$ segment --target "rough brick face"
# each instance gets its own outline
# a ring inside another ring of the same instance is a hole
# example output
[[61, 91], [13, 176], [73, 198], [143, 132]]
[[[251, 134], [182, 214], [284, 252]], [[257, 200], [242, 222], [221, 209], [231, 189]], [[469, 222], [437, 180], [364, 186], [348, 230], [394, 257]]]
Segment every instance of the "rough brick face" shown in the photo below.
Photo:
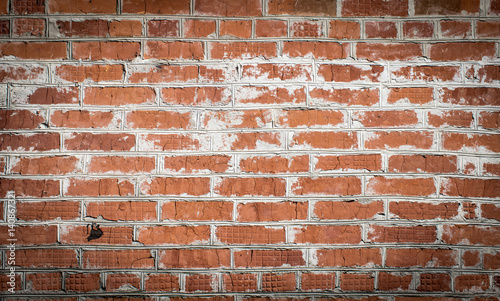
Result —
[[[2, 292], [15, 285], [13, 299], [23, 300], [222, 301], [498, 301], [500, 258], [500, 158], [500, 117], [499, 0], [44, 0], [0, 0], [0, 240], [4, 246], [15, 233], [16, 251], [0, 251]], [[15, 253], [16, 268], [10, 285], [9, 260]]]

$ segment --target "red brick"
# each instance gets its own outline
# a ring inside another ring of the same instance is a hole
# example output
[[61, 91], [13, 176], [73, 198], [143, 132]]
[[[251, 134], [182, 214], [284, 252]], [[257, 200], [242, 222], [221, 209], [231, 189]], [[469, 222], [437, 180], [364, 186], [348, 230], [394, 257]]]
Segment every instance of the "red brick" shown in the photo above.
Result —
[[223, 87], [185, 87], [183, 88], [166, 88], [162, 89], [163, 102], [166, 104], [176, 105], [193, 106], [209, 106], [228, 105], [231, 100], [231, 93], [230, 89]]
[[357, 57], [361, 59], [366, 59], [372, 61], [378, 61], [383, 60], [385, 61], [400, 60], [404, 61], [409, 60], [414, 60], [419, 57], [423, 56], [423, 50], [421, 44], [409, 43], [358, 43], [356, 46]]
[[210, 237], [210, 226], [201, 225], [203, 226], [145, 226], [137, 228], [137, 241], [145, 245], [169, 245], [173, 244], [178, 245], [201, 244], [208, 244]]
[[[13, 13], [21, 15], [32, 14], [44, 14], [45, 12], [45, 0], [38, 1], [20, 0], [14, 0], [16, 1], [11, 1], [12, 9]], [[2, 4], [1, 8], [5, 8], [5, 3], [2, 2]], [[5, 1], [3, 2], [7, 2], [9, 1]], [[5, 13], [7, 12], [6, 10]]]
[[292, 239], [294, 244], [357, 244], [361, 242], [361, 228], [358, 226], [327, 226], [307, 225], [309, 226], [295, 227], [292, 229], [293, 237]]
[[435, 204], [431, 203], [398, 201], [396, 202], [391, 202], [389, 206], [389, 212], [397, 218], [405, 219], [428, 220], [440, 218], [441, 219], [448, 219], [456, 217], [458, 214], [459, 203], [450, 203], [444, 202]]
[[269, 59], [277, 56], [277, 47], [276, 43], [266, 42], [212, 42], [210, 45], [210, 57], [213, 59], [250, 59], [260, 57], [267, 59]]
[[310, 92], [311, 102], [312, 105], [329, 105], [336, 106], [334, 105], [349, 106], [373, 106], [379, 103], [379, 90], [375, 88], [363, 88], [359, 89], [341, 88], [336, 89], [326, 88], [316, 87], [318, 88], [311, 88]]
[[0, 197], [5, 197], [8, 191], [14, 191], [16, 197], [50, 197], [59, 196], [60, 180], [50, 180], [28, 179], [16, 179], [2, 178], [0, 181]]
[[31, 267], [40, 268], [74, 268], [78, 267], [77, 255], [77, 251], [74, 249], [17, 249], [16, 252], [16, 266], [31, 268]]
[[320, 267], [367, 267], [380, 266], [382, 263], [382, 254], [380, 249], [372, 248], [347, 248], [345, 249], [321, 249], [316, 251], [317, 265]]
[[464, 13], [469, 14], [475, 14], [479, 12], [479, 0], [463, 1], [465, 0], [451, 0], [453, 1], [445, 0], [432, 1], [426, 0], [415, 0], [415, 15], [463, 15]]
[[[0, 14], [4, 15], [7, 14], [8, 14], [9, 10], [9, 1], [7, 0], [1, 0], [0, 3]], [[17, 287], [20, 288], [20, 286]], [[3, 281], [2, 283], [4, 283]]]
[[70, 274], [66, 275], [65, 284], [65, 290], [69, 291], [82, 292], [89, 292], [96, 291], [100, 290], [100, 274], [96, 273], [79, 273], [75, 274]]
[[[500, 269], [500, 252], [489, 254], [491, 253], [485, 253], [484, 256], [484, 265], [485, 269]], [[479, 264], [479, 259], [478, 262]]]
[[248, 273], [243, 274], [241, 273], [233, 273], [229, 274], [223, 274], [223, 290], [229, 292], [253, 292], [257, 291], [257, 275]]
[[420, 284], [417, 288], [418, 291], [430, 292], [439, 291], [451, 291], [451, 279], [449, 274], [440, 273], [438, 274], [430, 274], [424, 273], [426, 274], [420, 274]]
[[64, 195], [69, 196], [125, 196], [134, 195], [134, 184], [128, 180], [109, 178], [104, 178], [100, 179], [70, 179], [65, 189]]
[[45, 19], [31, 18], [15, 18], [13, 24], [13, 36], [28, 36], [41, 37], [45, 36], [46, 28]]
[[498, 236], [500, 233], [500, 227], [496, 226], [489, 227], [470, 225], [444, 225], [443, 228], [442, 241], [447, 244], [458, 245], [480, 245], [493, 246], [498, 244]]
[[0, 57], [9, 56], [14, 56], [20, 59], [52, 60], [66, 59], [68, 58], [67, 49], [67, 42], [4, 42], [0, 44]]
[[76, 21], [78, 20], [60, 21], [56, 21], [56, 28], [58, 33], [63, 36], [70, 37], [104, 37], [108, 36], [109, 32], [109, 22], [105, 20], [93, 19], [86, 19], [88, 20]]
[[343, 112], [339, 111], [327, 110], [286, 110], [278, 113], [278, 119], [275, 123], [276, 126], [289, 128], [292, 127], [305, 127], [309, 128], [330, 126], [334, 126], [343, 124], [344, 120], [344, 116]]
[[190, 112], [183, 113], [171, 111], [146, 111], [133, 111], [126, 114], [127, 121], [126, 126], [130, 128], [141, 129], [189, 129], [194, 127], [192, 123], [191, 116]]
[[198, 38], [207, 37], [215, 35], [216, 25], [214, 20], [205, 20], [189, 19], [184, 21], [184, 36], [188, 38]]
[[[245, 133], [222, 133], [215, 137], [215, 141], [219, 144], [215, 146], [215, 150], [219, 151], [234, 150], [253, 150], [258, 148], [263, 149], [282, 149], [284, 146], [284, 137], [282, 133], [264, 132], [249, 132]], [[257, 145], [262, 144], [259, 146]]]
[[119, 273], [106, 274], [106, 291], [132, 291], [136, 291], [140, 289], [140, 284], [141, 280], [139, 275], [133, 274]]
[[80, 215], [80, 206], [79, 202], [69, 201], [44, 201], [42, 202], [17, 202], [16, 205], [17, 213], [16, 211], [16, 216], [19, 220], [34, 221], [32, 220], [45, 221], [49, 221], [57, 219], [66, 220], [70, 220], [77, 219]]
[[455, 42], [453, 43], [439, 43], [431, 44], [430, 49], [430, 59], [436, 61], [480, 61], [485, 57], [492, 60], [495, 56], [495, 44], [486, 42]]
[[[4, 157], [0, 157], [0, 173], [3, 174], [6, 172], [6, 158]], [[3, 208], [1, 204], [0, 207], [1, 208]], [[4, 216], [1, 214], [0, 214], [0, 216]], [[0, 213], [4, 212], [2, 211], [0, 212]]]
[[[78, 104], [78, 87], [40, 87], [32, 90], [27, 93], [27, 100], [25, 95], [21, 96], [23, 98], [17, 98], [14, 94], [11, 101], [18, 103], [37, 104], [41, 105], [62, 104]], [[27, 87], [22, 87], [25, 89]]]
[[405, 38], [432, 38], [433, 36], [434, 27], [433, 23], [429, 22], [421, 21], [410, 21], [408, 22], [404, 22], [403, 25], [403, 33]]
[[213, 292], [218, 290], [218, 275], [202, 274], [195, 274], [193, 275], [186, 275], [185, 282], [185, 290], [188, 292]]
[[110, 173], [122, 173], [126, 174], [149, 173], [155, 170], [155, 158], [151, 157], [129, 157], [107, 156], [95, 156], [91, 158], [88, 167], [88, 172], [97, 174]]
[[319, 156], [315, 157], [316, 161], [315, 166], [315, 171], [320, 171], [341, 170], [345, 171], [350, 170], [360, 170], [377, 171], [381, 170], [381, 155], [354, 155], [326, 156]]
[[488, 219], [494, 219], [500, 221], [500, 206], [498, 206], [495, 204], [481, 204], [482, 217]]
[[224, 172], [229, 170], [231, 166], [230, 162], [232, 158], [230, 156], [218, 155], [211, 156], [207, 155], [208, 156], [169, 156], [164, 158], [164, 166], [165, 170], [169, 172], [192, 173], [215, 173]]
[[405, 104], [410, 103], [408, 104], [424, 105], [433, 102], [433, 88], [393, 88], [389, 90], [389, 94], [387, 100], [388, 104]]
[[83, 82], [89, 80], [94, 82], [109, 81], [121, 81], [123, 78], [124, 70], [122, 65], [96, 65], [82, 66], [66, 65], [62, 65], [55, 68], [56, 77], [65, 81], [74, 82]]
[[155, 260], [151, 253], [151, 251], [146, 249], [128, 249], [126, 250], [87, 250], [83, 252], [82, 259], [82, 267], [86, 269], [153, 269]]
[[[15, 245], [17, 246], [28, 245], [54, 245], [57, 241], [57, 226], [53, 225], [46, 226], [38, 225], [32, 226], [17, 226], [14, 233], [16, 238]], [[2, 245], [9, 245], [11, 242], [7, 240], [12, 238], [9, 231], [9, 226], [0, 226], [0, 241]]]
[[492, 175], [496, 176], [500, 175], [500, 163], [483, 163], [483, 174], [486, 175]]
[[290, 146], [298, 148], [299, 147], [311, 149], [356, 149], [358, 145], [357, 132], [311, 132], [298, 132], [293, 135], [291, 139]]
[[232, 128], [265, 128], [271, 126], [273, 117], [272, 111], [268, 110], [234, 110], [230, 111], [206, 111], [202, 113], [200, 117], [201, 129], [214, 130]]
[[437, 232], [435, 226], [386, 226], [372, 225], [368, 231], [368, 241], [376, 242], [409, 243], [432, 243], [436, 241], [437, 237]]
[[221, 20], [219, 30], [219, 36], [231, 36], [239, 38], [250, 38], [252, 33], [252, 22], [243, 20]]
[[410, 289], [410, 285], [412, 281], [412, 275], [408, 275], [404, 274], [403, 275], [394, 273], [379, 272], [378, 281], [378, 289], [384, 291], [407, 291]]
[[328, 37], [336, 39], [360, 39], [360, 24], [354, 21], [332, 20], [329, 25], [330, 25], [330, 29]]
[[218, 241], [224, 244], [249, 245], [278, 244], [285, 243], [285, 229], [282, 227], [256, 226], [217, 226], [215, 233], [217, 241]]
[[498, 129], [500, 126], [500, 112], [480, 112], [479, 114], [478, 125], [488, 129]]
[[11, 28], [10, 24], [10, 20], [6, 19], [2, 20], [0, 20], [0, 36], [3, 37], [9, 37], [10, 35], [11, 30], [9, 29]]
[[[398, 81], [404, 82], [411, 81], [439, 82], [444, 81], [460, 81], [460, 68], [457, 66], [441, 66], [433, 65], [431, 66], [407, 66], [397, 67], [392, 70], [392, 77]], [[427, 94], [430, 90], [430, 97], [432, 100], [432, 88], [395, 88], [390, 91], [395, 91], [408, 92], [412, 91], [417, 92], [424, 92], [424, 90]]]
[[261, 2], [257, 0], [246, 0], [235, 2], [231, 0], [198, 0], [195, 4], [195, 15], [223, 16], [243, 16], [247, 17], [254, 16], [261, 16], [262, 14]]
[[472, 292], [477, 293], [481, 291], [485, 291], [489, 289], [490, 283], [489, 279], [489, 275], [485, 274], [463, 274], [455, 277], [455, 291], [466, 292]]
[[41, 127], [42, 124], [46, 122], [42, 111], [16, 110], [7, 110], [3, 109], [5, 110], [0, 111], [0, 127], [5, 130], [26, 129], [35, 129]]
[[195, 268], [215, 268], [230, 267], [230, 249], [168, 249], [166, 250], [161, 250], [158, 255], [159, 259], [158, 265], [160, 269]]
[[395, 301], [439, 301], [459, 301], [462, 299], [447, 297], [432, 297], [428, 296], [418, 297], [401, 297], [397, 296], [396, 298], [395, 296]]
[[364, 127], [390, 128], [399, 127], [415, 127], [419, 122], [418, 114], [414, 111], [409, 110], [399, 111], [392, 111], [367, 111], [355, 112], [352, 117], [353, 122], [357, 123], [358, 121]]
[[98, 239], [88, 241], [90, 227], [86, 226], [78, 226], [66, 225], [60, 228], [60, 244], [79, 245], [89, 244], [91, 245], [95, 244], [102, 245], [131, 245], [133, 241], [133, 227], [114, 227], [102, 226], [98, 229], [102, 229], [103, 235]]
[[307, 172], [309, 169], [309, 156], [305, 155], [300, 156], [288, 157], [277, 156], [270, 157], [260, 156], [248, 157], [240, 160], [240, 169], [242, 172], [261, 173], [278, 173], [301, 172]]
[[441, 185], [441, 194], [449, 196], [474, 197], [493, 198], [497, 197], [500, 192], [500, 181], [495, 179], [479, 179], [457, 178], [443, 178]]
[[331, 290], [335, 289], [336, 285], [335, 280], [335, 273], [302, 273], [301, 278], [301, 289], [304, 291], [322, 291]]
[[0, 82], [4, 83], [17, 82], [24, 82], [29, 83], [44, 82], [47, 71], [45, 67], [37, 66], [31, 66], [27, 65], [19, 66], [4, 64], [0, 68]]
[[446, 126], [461, 127], [466, 127], [470, 128], [473, 124], [473, 116], [472, 112], [453, 110], [455, 111], [435, 111], [427, 113], [428, 124], [434, 127], [442, 127]]
[[210, 191], [210, 178], [186, 178], [156, 177], [151, 179], [145, 180], [140, 186], [140, 190], [142, 194], [147, 195], [185, 195], [198, 196], [207, 195]]
[[431, 149], [433, 145], [433, 136], [434, 136], [432, 132], [418, 132], [400, 131], [398, 132], [394, 131], [389, 132], [376, 132], [368, 133], [368, 137], [365, 137], [365, 148], [368, 149]]
[[313, 215], [320, 220], [339, 220], [370, 219], [382, 214], [384, 211], [384, 204], [380, 201], [363, 202], [341, 201], [315, 201]]
[[171, 291], [179, 291], [180, 286], [179, 283], [179, 276], [175, 275], [167, 274], [149, 274], [145, 276], [145, 282], [144, 286], [146, 291], [160, 292]]
[[133, 104], [137, 105], [140, 104], [154, 103], [155, 99], [155, 91], [149, 87], [91, 87], [85, 89], [84, 104], [89, 105], [100, 105], [115, 106]]
[[464, 267], [477, 267], [480, 263], [480, 255], [479, 251], [475, 250], [464, 250], [462, 256], [462, 262]]
[[340, 284], [341, 290], [346, 291], [374, 291], [374, 282], [375, 278], [372, 274], [350, 273], [341, 273], [341, 280]]
[[278, 81], [310, 81], [312, 78], [312, 70], [311, 65], [307, 64], [273, 64], [268, 63], [264, 64], [243, 65], [242, 72], [242, 78], [249, 80]]
[[442, 138], [443, 148], [446, 150], [459, 151], [461, 150], [477, 152], [493, 152], [497, 153], [500, 152], [500, 135], [488, 134], [476, 134], [454, 133], [443, 133]]
[[118, 221], [152, 221], [157, 219], [156, 206], [156, 202], [144, 201], [138, 201], [120, 201], [98, 202], [90, 202], [86, 204], [86, 216], [96, 218], [100, 216], [105, 220]]
[[496, 65], [473, 65], [465, 68], [465, 76], [466, 80], [477, 82], [486, 83], [491, 83], [500, 81], [500, 66]]
[[112, 133], [104, 134], [96, 133], [96, 134], [88, 132], [90, 133], [74, 133], [66, 137], [64, 144], [65, 149], [67, 150], [86, 151], [90, 150], [101, 151], [128, 151], [132, 149], [135, 145], [135, 136], [128, 134], [110, 134]]
[[119, 124], [121, 123], [121, 116], [114, 112], [108, 111], [67, 110], [54, 110], [50, 117], [50, 121], [51, 125], [55, 127], [76, 128], [119, 128]]
[[274, 221], [299, 220], [303, 220], [307, 219], [308, 206], [307, 202], [289, 202], [286, 201], [282, 202], [251, 202], [241, 203], [237, 205], [237, 220], [241, 222], [251, 222]]
[[232, 220], [233, 214], [233, 203], [228, 201], [175, 201], [167, 201], [162, 206], [162, 220], [189, 221], [225, 221]]
[[400, 178], [376, 176], [369, 179], [367, 185], [367, 195], [391, 195], [414, 196], [426, 196], [436, 194], [436, 188], [433, 178]]
[[234, 252], [234, 263], [235, 267], [267, 267], [298, 266], [305, 266], [305, 262], [303, 252], [302, 250], [292, 249], [275, 249], [271, 250], [243, 250]]
[[30, 286], [33, 291], [62, 291], [62, 278], [61, 273], [53, 273], [32, 273], [26, 274], [26, 282], [27, 286]]
[[414, 172], [437, 173], [455, 173], [458, 171], [457, 162], [457, 156], [427, 155], [393, 155], [389, 157], [389, 171], [396, 172]]
[[63, 0], [50, 0], [48, 6], [49, 13], [76, 14], [80, 13], [87, 14], [116, 14], [116, 2], [113, 0], [102, 0], [97, 3], [95, 3], [89, 0], [78, 0], [70, 2]]
[[324, 81], [343, 82], [365, 81], [374, 82], [378, 82], [385, 79], [384, 67], [377, 65], [361, 65], [363, 66], [343, 65], [323, 64], [318, 66], [318, 75], [322, 77]]
[[151, 0], [124, 0], [123, 5], [122, 12], [128, 14], [149, 14], [168, 15], [185, 14], [189, 14], [190, 2], [189, 0], [180, 0], [176, 1], [166, 0], [159, 1]]
[[342, 16], [360, 17], [361, 16], [399, 16], [403, 17], [408, 15], [408, 0], [379, 0], [364, 2], [366, 1], [352, 0], [347, 0], [342, 2]]
[[288, 15], [311, 16], [327, 16], [336, 17], [336, 1], [320, 0], [321, 1], [301, 0], [270, 0], [268, 4], [268, 14], [275, 15]]
[[141, 135], [139, 145], [140, 143], [140, 150], [153, 151], [175, 151], [180, 150], [184, 151], [191, 150], [204, 150], [208, 148], [208, 138], [206, 135], [186, 134], [144, 134], [146, 135]]
[[262, 276], [262, 290], [266, 292], [275, 292], [296, 291], [296, 280], [295, 273], [278, 274], [276, 273], [263, 273]]
[[140, 43], [136, 42], [73, 42], [73, 58], [79, 60], [77, 59], [88, 60], [132, 60], [139, 56], [140, 50]]
[[44, 174], [46, 175], [51, 174], [60, 175], [74, 173], [81, 171], [80, 161], [79, 158], [71, 156], [54, 156], [48, 157], [21, 157], [16, 160], [12, 160], [11, 173], [18, 173], [24, 175], [40, 175]]
[[7, 133], [9, 134], [0, 134], [0, 151], [38, 151], [59, 150], [60, 146], [60, 138], [58, 133], [37, 133], [29, 135], [17, 134]]
[[292, 41], [288, 42], [284, 41], [283, 44], [283, 54], [292, 58], [299, 57], [310, 57], [318, 59], [330, 59], [328, 60], [340, 59], [348, 57], [348, 47], [349, 46], [334, 42], [314, 42]]
[[292, 87], [260, 86], [241, 86], [236, 89], [235, 101], [237, 105], [244, 104], [306, 104], [306, 91], [305, 87], [299, 86]]
[[293, 37], [297, 37], [301, 38], [310, 37], [314, 38], [317, 37], [321, 37], [323, 36], [323, 32], [322, 28], [323, 26], [322, 22], [318, 21], [292, 21], [291, 26], [291, 36]]
[[458, 265], [458, 254], [457, 250], [441, 249], [434, 249], [412, 248], [408, 249], [387, 249], [386, 258], [386, 265], [390, 267], [452, 267]]
[[369, 21], [365, 23], [365, 34], [366, 38], [385, 38], [383, 39], [392, 38], [397, 38], [397, 28], [395, 22], [383, 21]]
[[451, 105], [480, 106], [500, 106], [500, 89], [496, 88], [482, 87], [461, 87], [459, 88], [450, 89], [448, 88], [443, 88], [442, 101], [445, 104]]
[[[151, 83], [174, 82], [194, 82], [198, 80], [200, 75], [199, 74], [201, 70], [202, 66], [195, 66], [189, 65], [185, 66], [175, 65], [156, 65], [158, 66], [133, 69], [129, 68], [130, 75], [128, 80], [132, 83]], [[204, 65], [203, 68], [207, 68]], [[212, 68], [207, 70], [213, 70]], [[169, 89], [175, 89], [174, 87]]]
[[293, 195], [326, 195], [335, 196], [357, 195], [361, 194], [361, 180], [356, 177], [329, 177], [309, 178], [303, 177], [297, 179], [293, 182], [291, 187]]
[[441, 34], [443, 37], [454, 38], [466, 38], [471, 36], [471, 25], [470, 21], [445, 20], [441, 21], [440, 20]]
[[141, 21], [135, 20], [123, 20], [119, 21], [111, 21], [109, 24], [109, 35], [112, 37], [138, 37], [142, 36], [142, 25]]
[[214, 191], [217, 195], [226, 196], [246, 196], [250, 195], [271, 196], [285, 196], [286, 184], [283, 179], [275, 178], [222, 178], [215, 185]]
[[255, 20], [255, 37], [287, 37], [287, 21], [281, 20]]
[[147, 24], [147, 37], [175, 37], [179, 36], [179, 20], [149, 20]]

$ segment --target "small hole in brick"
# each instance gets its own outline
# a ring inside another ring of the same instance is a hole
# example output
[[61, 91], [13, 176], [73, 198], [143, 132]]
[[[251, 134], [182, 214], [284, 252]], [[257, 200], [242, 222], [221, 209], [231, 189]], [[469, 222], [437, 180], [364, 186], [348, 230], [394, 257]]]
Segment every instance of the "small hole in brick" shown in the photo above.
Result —
[[91, 229], [89, 237], [86, 239], [89, 241], [100, 238], [103, 234], [103, 232], [99, 227], [99, 225], [92, 223], [91, 225], [87, 225], [87, 234], [88, 232], [88, 227], [91, 226]]

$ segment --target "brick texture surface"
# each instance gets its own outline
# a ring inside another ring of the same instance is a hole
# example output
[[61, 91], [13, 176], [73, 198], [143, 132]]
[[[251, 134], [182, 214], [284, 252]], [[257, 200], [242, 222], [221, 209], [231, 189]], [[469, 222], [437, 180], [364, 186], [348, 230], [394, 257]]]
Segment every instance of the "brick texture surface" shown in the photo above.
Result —
[[500, 267], [500, 0], [0, 0], [0, 241], [3, 246], [15, 241], [16, 250], [0, 249], [0, 286], [3, 300], [244, 301], [425, 301], [499, 301]]

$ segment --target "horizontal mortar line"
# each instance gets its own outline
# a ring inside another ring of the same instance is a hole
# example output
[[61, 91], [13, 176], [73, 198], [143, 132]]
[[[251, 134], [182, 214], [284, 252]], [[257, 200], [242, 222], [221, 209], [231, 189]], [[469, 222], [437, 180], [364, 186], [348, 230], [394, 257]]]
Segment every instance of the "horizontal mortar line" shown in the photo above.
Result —
[[269, 38], [263, 37], [247, 38], [213, 37], [215, 38], [205, 37], [201, 37], [197, 38], [173, 36], [169, 37], [141, 36], [119, 37], [103, 37], [93, 36], [81, 37], [59, 36], [54, 36], [44, 37], [30, 37], [26, 36], [0, 37], [0, 42], [99, 42], [131, 42], [154, 41], [169, 42], [173, 41], [188, 42], [205, 42], [224, 43], [241, 42], [245, 43], [252, 42], [277, 43], [282, 42], [333, 42], [342, 44], [357, 43], [417, 43], [421, 44], [473, 42], [474, 43], [481, 42], [498, 43], [498, 39], [494, 37], [464, 38], [410, 38], [387, 38], [345, 39], [330, 38], [326, 36], [316, 37], [275, 37]]
[[500, 180], [500, 176], [482, 176], [462, 174], [440, 174], [434, 173], [430, 174], [412, 173], [401, 173], [373, 172], [357, 173], [353, 172], [335, 173], [328, 172], [314, 173], [277, 174], [267, 173], [258, 174], [254, 173], [232, 173], [210, 174], [174, 174], [166, 172], [161, 173], [125, 174], [81, 174], [59, 175], [26, 175], [12, 174], [0, 175], [0, 179], [36, 179], [61, 180], [77, 178], [100, 179], [107, 179], [112, 178], [141, 180], [139, 179], [143, 178], [147, 179], [160, 177], [165, 178], [232, 178], [236, 176], [239, 178], [280, 178], [285, 179], [290, 178], [315, 177], [359, 177], [363, 176], [370, 177], [400, 177], [423, 178], [431, 178], [435, 177], [446, 178], [461, 178], [466, 177], [470, 179]]
[[[150, 226], [154, 227], [161, 226], [204, 226], [208, 225], [221, 226], [248, 226], [280, 227], [287, 226], [300, 226], [304, 225], [311, 226], [319, 225], [322, 226], [353, 225], [368, 225], [411, 226], [421, 226], [461, 225], [490, 226], [495, 227], [500, 225], [500, 221], [482, 221], [484, 222], [455, 219], [450, 218], [446, 220], [432, 219], [423, 220], [411, 219], [374, 219], [370, 218], [366, 219], [354, 219], [350, 220], [344, 219], [326, 219], [318, 220], [314, 219], [310, 221], [305, 220], [266, 222], [214, 221], [177, 220], [179, 221], [165, 219], [162, 221], [116, 221], [86, 216], [83, 221], [75, 220], [59, 221], [61, 220], [43, 221], [22, 221], [16, 220], [15, 226], [49, 226], [53, 225], [68, 226], [86, 226], [91, 222], [95, 222], [101, 225], [121, 227], [119, 226]], [[5, 220], [0, 225], [9, 225]]]

